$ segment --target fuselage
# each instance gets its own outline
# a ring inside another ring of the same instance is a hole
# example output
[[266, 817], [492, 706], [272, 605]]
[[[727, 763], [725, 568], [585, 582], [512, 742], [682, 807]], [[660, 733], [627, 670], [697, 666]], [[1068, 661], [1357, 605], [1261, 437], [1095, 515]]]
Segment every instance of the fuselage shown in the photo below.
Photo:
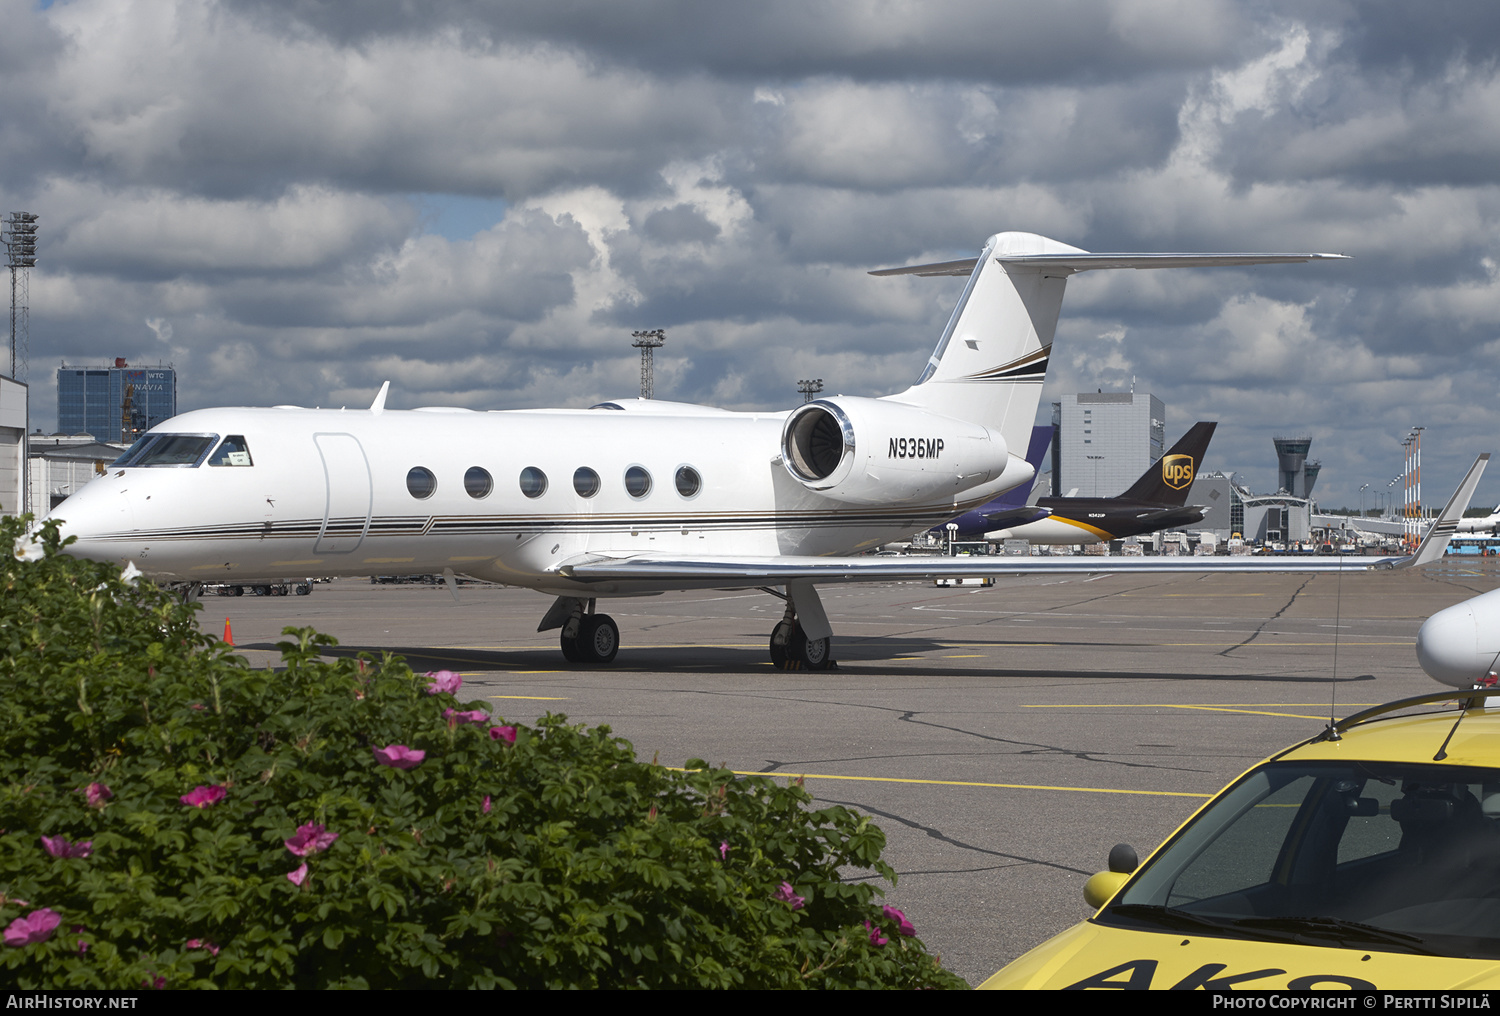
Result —
[[[627, 403], [628, 409], [505, 411], [409, 410], [214, 409], [181, 414], [151, 433], [179, 435], [177, 461], [133, 463], [130, 454], [52, 512], [78, 540], [72, 552], [97, 559], [131, 561], [151, 576], [171, 581], [246, 582], [304, 577], [453, 572], [562, 594], [577, 593], [582, 587], [555, 571], [564, 562], [599, 555], [819, 555], [856, 553], [933, 525], [1031, 476], [1030, 467], [998, 446], [994, 479], [956, 491], [952, 476], [934, 467], [930, 494], [895, 505], [850, 505], [799, 484], [782, 463], [780, 442], [787, 413], [741, 413], [667, 403]], [[645, 585], [618, 592], [656, 592]]]
[[1119, 539], [1193, 524], [1202, 520], [1208, 509], [1195, 506], [1175, 506], [1125, 500], [1121, 498], [1041, 498], [1036, 506], [1052, 511], [1046, 518], [985, 533], [987, 539], [1026, 539], [1036, 544], [1085, 545]]

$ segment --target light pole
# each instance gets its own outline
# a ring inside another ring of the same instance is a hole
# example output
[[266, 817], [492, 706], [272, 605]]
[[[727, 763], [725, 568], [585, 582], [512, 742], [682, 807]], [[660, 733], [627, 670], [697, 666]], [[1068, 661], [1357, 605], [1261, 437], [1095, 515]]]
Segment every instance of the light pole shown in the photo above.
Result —
[[1367, 483], [1358, 488], [1361, 494], [1361, 510], [1360, 514], [1361, 518], [1365, 518], [1365, 491], [1371, 485]]
[[635, 341], [632, 346], [641, 350], [641, 376], [640, 380], [641, 398], [645, 400], [653, 399], [654, 350], [664, 344], [665, 338], [664, 328], [645, 331], [635, 331], [631, 333]]
[[812, 401], [815, 396], [823, 390], [824, 384], [823, 379], [799, 379], [797, 383], [799, 392], [804, 395], [804, 404]]
[[37, 214], [17, 211], [4, 220], [0, 240], [6, 248], [7, 262], [11, 278], [11, 305], [10, 310], [11, 344], [10, 377], [19, 381], [27, 372], [29, 337], [29, 269], [35, 266], [37, 253]]
[[1093, 492], [1092, 496], [1099, 497], [1098, 488], [1098, 478], [1099, 462], [1105, 457], [1102, 455], [1087, 455], [1086, 458], [1094, 463], [1094, 477]]

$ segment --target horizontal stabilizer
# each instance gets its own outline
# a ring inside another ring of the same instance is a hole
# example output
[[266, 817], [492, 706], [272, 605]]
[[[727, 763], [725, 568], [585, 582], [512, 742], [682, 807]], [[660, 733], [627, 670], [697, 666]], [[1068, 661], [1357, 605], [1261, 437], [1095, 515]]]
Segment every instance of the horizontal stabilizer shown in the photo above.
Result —
[[[1325, 253], [1286, 253], [1252, 254], [1245, 253], [1189, 254], [1179, 253], [1137, 254], [1077, 253], [1073, 254], [997, 254], [994, 260], [1003, 264], [1077, 272], [1099, 269], [1139, 269], [1243, 266], [1298, 263], [1320, 260], [1349, 259], [1348, 255]], [[870, 271], [873, 276], [915, 275], [924, 277], [939, 276], [969, 276], [977, 263], [977, 257], [959, 260]]]

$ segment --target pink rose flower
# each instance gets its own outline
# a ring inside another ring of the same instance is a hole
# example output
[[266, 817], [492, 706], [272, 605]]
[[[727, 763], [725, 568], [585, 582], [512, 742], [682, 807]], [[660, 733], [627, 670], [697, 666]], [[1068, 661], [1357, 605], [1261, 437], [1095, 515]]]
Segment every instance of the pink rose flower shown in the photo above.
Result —
[[419, 765], [425, 758], [425, 751], [409, 748], [403, 745], [393, 744], [385, 747], [372, 749], [376, 760], [380, 765], [407, 770], [412, 769]]
[[462, 678], [456, 673], [445, 670], [434, 672], [429, 672], [426, 676], [432, 679], [426, 689], [429, 694], [438, 694], [442, 693], [455, 694], [459, 691], [462, 685]]
[[907, 919], [902, 911], [894, 907], [888, 905], [883, 908], [885, 916], [896, 923], [901, 935], [909, 937], [915, 936], [915, 929], [911, 922]]
[[450, 708], [444, 711], [444, 718], [448, 720], [451, 725], [471, 724], [480, 725], [486, 722], [489, 718], [488, 713], [481, 709], [460, 712]]
[[187, 940], [184, 947], [191, 950], [204, 950], [215, 956], [219, 954], [220, 948], [210, 940], [194, 939]]
[[883, 934], [879, 928], [875, 926], [867, 919], [864, 923], [869, 933], [869, 939], [872, 944], [882, 947], [888, 943], [889, 939]]
[[492, 740], [502, 740], [509, 744], [514, 744], [517, 736], [517, 729], [513, 726], [498, 726], [490, 728], [489, 735]]
[[291, 872], [287, 873], [285, 877], [295, 885], [301, 887], [307, 879], [309, 873], [307, 863], [304, 861], [300, 866]]
[[101, 783], [95, 782], [89, 784], [85, 791], [87, 803], [90, 807], [103, 808], [105, 804], [113, 795], [107, 786]]
[[805, 898], [795, 893], [792, 885], [788, 882], [783, 882], [773, 898], [788, 903], [793, 911], [801, 910], [805, 905]]
[[730, 848], [727, 841], [722, 841], [718, 848], [721, 855], [721, 860], [727, 860], [727, 855], [730, 850]]
[[50, 837], [44, 836], [39, 838], [47, 852], [54, 858], [88, 858], [91, 853], [91, 841], [72, 843], [62, 836]]
[[487, 815], [491, 810], [491, 795], [485, 795], [482, 806], [482, 812]]
[[308, 823], [298, 827], [295, 836], [283, 841], [286, 848], [295, 855], [304, 857], [327, 849], [339, 838], [339, 834], [328, 832], [322, 824]]
[[62, 917], [48, 908], [40, 908], [26, 917], [16, 919], [4, 930], [3, 939], [5, 946], [20, 947], [35, 943], [43, 942], [50, 938], [60, 923]]
[[204, 786], [200, 785], [188, 794], [181, 795], [179, 799], [184, 805], [196, 808], [203, 809], [213, 805], [223, 800], [227, 794], [226, 788], [220, 785]]

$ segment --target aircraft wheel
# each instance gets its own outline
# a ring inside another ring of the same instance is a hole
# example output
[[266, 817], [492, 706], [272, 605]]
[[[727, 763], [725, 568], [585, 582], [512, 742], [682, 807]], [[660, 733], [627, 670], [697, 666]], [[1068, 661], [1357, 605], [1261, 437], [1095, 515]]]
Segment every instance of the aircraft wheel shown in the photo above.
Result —
[[799, 665], [799, 669], [814, 670], [824, 670], [829, 668], [831, 661], [831, 637], [809, 640], [798, 626], [788, 647], [791, 658]]
[[244, 596], [244, 587], [237, 585], [230, 587], [229, 595], [235, 597]]
[[619, 647], [619, 634], [617, 625], [608, 615], [596, 614], [584, 618], [580, 630], [579, 646], [585, 662], [602, 663], [610, 663], [615, 657]]
[[259, 596], [267, 596], [271, 595], [271, 590], [269, 586], [253, 586], [254, 595]]
[[583, 658], [578, 637], [568, 637], [565, 628], [560, 640], [561, 649], [566, 661], [573, 663], [582, 662]]
[[311, 585], [304, 583], [295, 586], [295, 594], [301, 596], [311, 595]]
[[770, 637], [769, 650], [772, 664], [779, 669], [788, 669], [789, 649], [793, 628], [791, 623], [783, 620], [776, 625]]

